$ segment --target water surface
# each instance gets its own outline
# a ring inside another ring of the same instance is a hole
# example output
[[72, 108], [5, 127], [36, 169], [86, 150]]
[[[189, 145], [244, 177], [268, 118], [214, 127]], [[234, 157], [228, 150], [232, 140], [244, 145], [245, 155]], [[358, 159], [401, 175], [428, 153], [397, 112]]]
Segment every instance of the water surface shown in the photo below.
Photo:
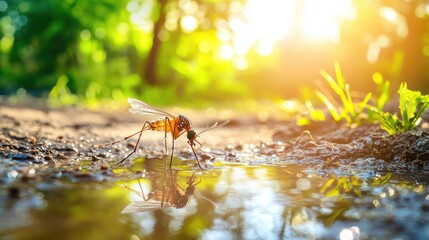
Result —
[[168, 187], [171, 180], [164, 170], [162, 161], [149, 162], [141, 159], [136, 161], [131, 169], [113, 169], [112, 174], [128, 176], [111, 182], [107, 177], [93, 178], [78, 177], [76, 181], [71, 177], [60, 177], [42, 182], [33, 180], [23, 181], [10, 174], [1, 180], [6, 183], [0, 189], [0, 236], [4, 239], [359, 239], [429, 239], [429, 194], [426, 174], [416, 175], [381, 172], [355, 172], [341, 175], [317, 171], [299, 164], [265, 165], [233, 164], [219, 162], [204, 172], [181, 165], [176, 165], [172, 175], [176, 183], [186, 189], [188, 179], [195, 173], [196, 182], [202, 180], [196, 187], [198, 194], [193, 195], [185, 208], [162, 208], [153, 211], [130, 214], [121, 214], [122, 210], [131, 202], [141, 200], [139, 196], [124, 186], [140, 191], [137, 179], [140, 179], [145, 194], [155, 190], [162, 190], [165, 181]]

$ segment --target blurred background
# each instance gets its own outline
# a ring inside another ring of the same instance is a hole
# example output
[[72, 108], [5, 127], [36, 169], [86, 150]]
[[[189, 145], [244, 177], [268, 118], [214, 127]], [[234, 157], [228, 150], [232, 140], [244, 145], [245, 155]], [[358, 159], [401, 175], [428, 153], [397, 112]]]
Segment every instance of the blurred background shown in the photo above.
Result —
[[422, 0], [298, 0], [279, 1], [271, 0], [239, 0], [233, 1], [189, 0], [0, 0], [0, 96], [32, 96], [46, 98], [63, 105], [82, 103], [92, 106], [106, 99], [121, 103], [128, 97], [136, 97], [152, 103], [163, 104], [175, 104], [177, 100], [197, 104], [203, 102], [239, 101], [245, 99], [279, 99], [298, 98], [320, 78], [321, 68], [333, 74], [334, 62], [338, 61], [352, 90], [369, 91], [375, 88], [371, 78], [375, 72], [382, 74], [386, 80], [390, 80], [395, 91], [400, 82], [406, 81], [410, 89], [419, 90], [426, 94], [429, 90], [427, 80], [429, 73], [429, 2]]

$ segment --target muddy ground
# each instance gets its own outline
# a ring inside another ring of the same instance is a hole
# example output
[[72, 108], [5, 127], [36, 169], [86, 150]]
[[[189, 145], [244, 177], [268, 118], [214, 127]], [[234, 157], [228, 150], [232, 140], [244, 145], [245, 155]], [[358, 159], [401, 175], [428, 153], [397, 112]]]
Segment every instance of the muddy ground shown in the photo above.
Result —
[[[350, 170], [350, 166], [357, 166], [362, 171], [410, 171], [417, 174], [429, 171], [429, 136], [428, 123], [424, 121], [419, 127], [412, 131], [394, 136], [390, 136], [377, 125], [364, 125], [352, 128], [340, 123], [330, 121], [314, 124], [308, 127], [297, 127], [293, 121], [260, 120], [250, 114], [234, 114], [230, 112], [208, 116], [205, 111], [181, 110], [192, 119], [197, 132], [215, 121], [231, 120], [228, 125], [201, 135], [198, 139], [203, 145], [198, 154], [204, 168], [211, 168], [219, 162], [234, 163], [238, 162], [253, 165], [280, 165], [292, 162], [305, 165], [317, 172], [327, 172], [339, 175]], [[91, 111], [72, 108], [60, 109], [34, 108], [1, 104], [0, 109], [0, 182], [7, 186], [12, 175], [25, 181], [48, 182], [58, 178], [69, 181], [111, 181], [132, 177], [129, 173], [114, 171], [116, 163], [128, 154], [134, 146], [135, 140], [131, 140], [103, 148], [95, 146], [120, 139], [139, 130], [145, 119], [141, 116], [132, 115], [125, 110], [111, 111]], [[160, 161], [164, 157], [164, 134], [159, 132], [145, 132], [136, 154], [121, 166], [132, 167], [132, 160], [138, 157], [144, 158], [148, 161]], [[197, 170], [192, 152], [186, 142], [186, 136], [176, 140], [175, 163], [184, 160], [188, 166]]]

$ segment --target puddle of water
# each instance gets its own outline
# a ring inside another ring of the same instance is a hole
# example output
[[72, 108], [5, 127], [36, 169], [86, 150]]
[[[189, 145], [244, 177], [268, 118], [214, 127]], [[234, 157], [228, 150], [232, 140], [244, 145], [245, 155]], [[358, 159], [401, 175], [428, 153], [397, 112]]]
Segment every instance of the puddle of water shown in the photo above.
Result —
[[[309, 171], [300, 165], [292, 164], [285, 166], [253, 166], [233, 164], [224, 164], [203, 172], [195, 172], [196, 181], [202, 180], [196, 187], [198, 193], [204, 197], [193, 196], [184, 208], [164, 208], [159, 210], [132, 214], [120, 214], [130, 202], [142, 200], [136, 194], [123, 186], [124, 184], [133, 189], [140, 191], [139, 185], [135, 179], [123, 183], [91, 182], [63, 182], [60, 187], [46, 183], [40, 184], [21, 184], [13, 188], [4, 186], [0, 188], [0, 236], [9, 239], [187, 239], [191, 238], [214, 239], [369, 239], [376, 238], [429, 239], [429, 194], [427, 184], [401, 180], [402, 176], [380, 173], [332, 177], [327, 174], [319, 174]], [[165, 178], [162, 161], [142, 161], [136, 160], [131, 169], [135, 177], [140, 176], [142, 187], [146, 194], [154, 190], [162, 190]], [[188, 168], [178, 168], [175, 182], [184, 188], [193, 171]], [[130, 170], [117, 169], [118, 172]], [[215, 205], [205, 199], [210, 199]]]

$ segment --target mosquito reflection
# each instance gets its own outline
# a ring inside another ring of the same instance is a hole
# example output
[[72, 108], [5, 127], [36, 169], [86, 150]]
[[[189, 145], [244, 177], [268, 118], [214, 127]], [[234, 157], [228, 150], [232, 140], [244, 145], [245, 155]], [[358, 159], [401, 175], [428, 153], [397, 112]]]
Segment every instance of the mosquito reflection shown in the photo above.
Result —
[[184, 188], [176, 182], [177, 172], [173, 175], [171, 171], [168, 171], [170, 174], [171, 183], [169, 187], [166, 187], [166, 181], [167, 171], [165, 171], [164, 178], [164, 185], [162, 190], [154, 190], [146, 195], [143, 190], [142, 185], [139, 178], [138, 181], [139, 189], [137, 190], [131, 188], [127, 186], [124, 186], [139, 196], [142, 200], [132, 202], [123, 209], [121, 213], [125, 214], [130, 213], [134, 213], [145, 212], [167, 208], [175, 208], [177, 209], [186, 207], [189, 201], [192, 196], [197, 196], [204, 199], [215, 206], [217, 205], [214, 202], [200, 194], [196, 190], [196, 186], [202, 182], [201, 178], [196, 182], [195, 174], [194, 172], [186, 183], [188, 185]]

